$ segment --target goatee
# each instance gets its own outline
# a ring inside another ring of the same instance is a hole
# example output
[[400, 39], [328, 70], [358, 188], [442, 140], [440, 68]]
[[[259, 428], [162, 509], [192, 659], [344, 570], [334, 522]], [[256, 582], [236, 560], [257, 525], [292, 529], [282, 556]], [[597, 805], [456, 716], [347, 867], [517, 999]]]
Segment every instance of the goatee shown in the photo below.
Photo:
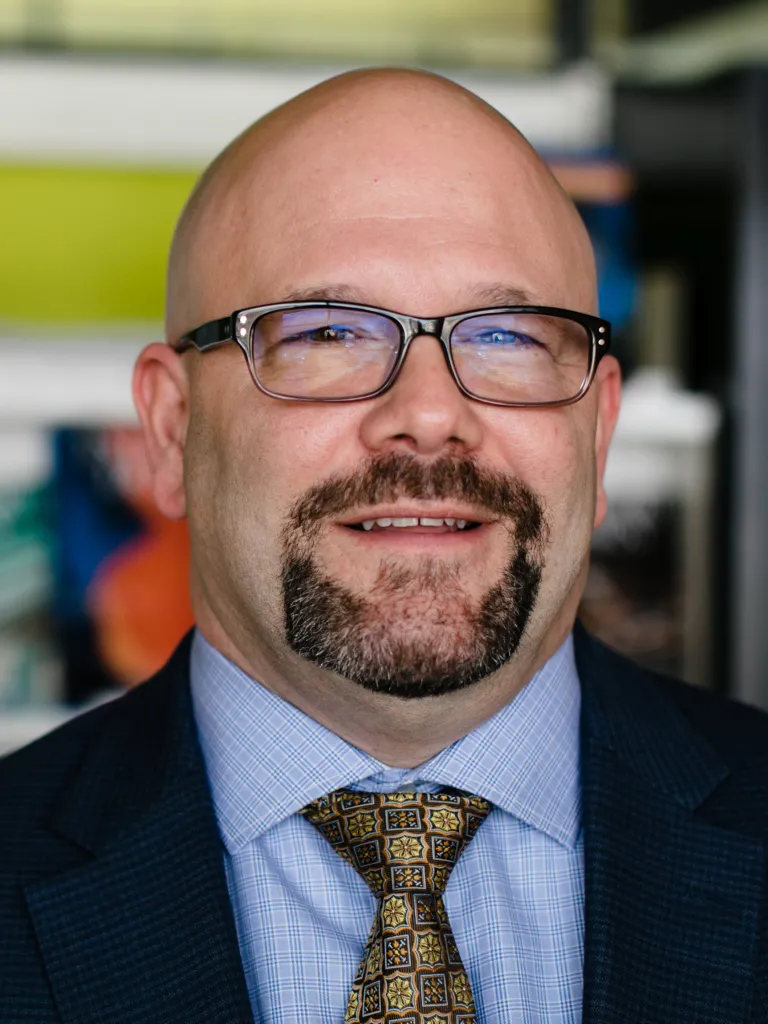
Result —
[[[362, 473], [347, 478], [335, 477], [311, 489], [294, 505], [283, 538], [282, 581], [286, 642], [299, 655], [370, 690], [407, 698], [435, 696], [463, 689], [499, 670], [516, 652], [536, 602], [541, 579], [546, 522], [542, 502], [518, 479], [479, 467], [472, 458], [445, 458], [427, 463], [413, 455], [395, 454], [374, 458]], [[478, 602], [472, 602], [464, 590], [458, 565], [430, 558], [410, 566], [383, 560], [375, 584], [366, 596], [356, 594], [321, 571], [315, 557], [316, 538], [322, 522], [350, 510], [405, 498], [426, 501], [452, 498], [484, 512], [508, 526], [511, 553], [503, 571]]]

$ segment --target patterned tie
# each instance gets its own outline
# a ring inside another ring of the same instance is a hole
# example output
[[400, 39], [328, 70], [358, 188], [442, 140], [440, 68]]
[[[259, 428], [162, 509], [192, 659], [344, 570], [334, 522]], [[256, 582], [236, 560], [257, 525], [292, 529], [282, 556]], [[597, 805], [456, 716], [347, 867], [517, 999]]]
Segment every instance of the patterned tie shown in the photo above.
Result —
[[490, 811], [492, 805], [480, 798], [468, 795], [411, 793], [375, 794], [339, 790], [308, 805], [300, 812], [318, 829], [340, 856], [358, 870], [380, 902], [349, 1000], [345, 1017], [347, 1024], [475, 1024], [476, 1016], [471, 989], [449, 924], [442, 894], [453, 866]]

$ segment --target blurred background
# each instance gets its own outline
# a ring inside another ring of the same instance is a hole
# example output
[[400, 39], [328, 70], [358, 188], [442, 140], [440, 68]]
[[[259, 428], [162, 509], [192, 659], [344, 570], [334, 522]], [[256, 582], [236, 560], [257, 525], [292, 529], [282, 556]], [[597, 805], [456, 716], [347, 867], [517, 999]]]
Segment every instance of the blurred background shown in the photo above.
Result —
[[79, 707], [137, 683], [161, 664], [190, 623], [185, 526], [166, 522], [153, 511], [129, 390], [131, 365], [142, 343], [160, 336], [165, 262], [173, 224], [200, 170], [230, 139], [263, 113], [330, 74], [351, 67], [388, 63], [435, 69], [469, 86], [516, 123], [545, 156], [581, 208], [598, 253], [602, 315], [612, 320], [626, 380], [625, 402], [607, 472], [611, 513], [595, 537], [593, 566], [581, 614], [596, 633], [642, 662], [768, 708], [768, 387], [768, 3], [725, 0], [179, 0], [0, 0], [0, 750], [47, 729]]

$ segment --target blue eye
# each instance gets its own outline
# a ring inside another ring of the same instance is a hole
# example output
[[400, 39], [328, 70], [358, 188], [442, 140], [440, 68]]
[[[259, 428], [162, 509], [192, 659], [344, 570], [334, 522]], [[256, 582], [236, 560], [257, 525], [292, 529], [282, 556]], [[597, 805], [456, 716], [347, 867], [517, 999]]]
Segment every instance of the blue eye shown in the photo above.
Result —
[[530, 336], [522, 333], [498, 328], [476, 332], [466, 339], [472, 343], [487, 345], [520, 347], [540, 344]]

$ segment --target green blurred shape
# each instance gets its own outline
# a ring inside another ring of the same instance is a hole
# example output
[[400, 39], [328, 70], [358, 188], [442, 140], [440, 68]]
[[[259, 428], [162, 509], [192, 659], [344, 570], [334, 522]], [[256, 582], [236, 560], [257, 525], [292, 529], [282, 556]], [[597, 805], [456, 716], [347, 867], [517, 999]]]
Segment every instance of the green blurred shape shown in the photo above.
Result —
[[197, 172], [106, 168], [0, 165], [0, 319], [34, 324], [59, 325], [128, 320], [157, 321], [163, 317], [165, 266], [174, 224], [197, 176]]

